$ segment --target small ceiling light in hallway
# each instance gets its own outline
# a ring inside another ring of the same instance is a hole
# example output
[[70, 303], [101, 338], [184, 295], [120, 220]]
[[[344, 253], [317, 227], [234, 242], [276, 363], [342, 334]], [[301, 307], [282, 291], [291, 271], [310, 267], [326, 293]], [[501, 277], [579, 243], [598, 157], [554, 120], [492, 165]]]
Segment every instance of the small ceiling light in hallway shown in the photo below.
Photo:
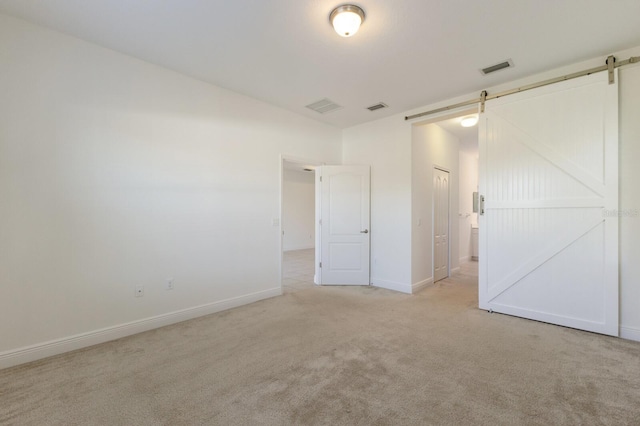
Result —
[[467, 116], [462, 118], [460, 123], [462, 127], [470, 127], [475, 126], [478, 122], [479, 118], [477, 114], [475, 115]]
[[363, 22], [365, 18], [365, 13], [360, 7], [353, 5], [341, 5], [333, 10], [330, 15], [330, 21], [338, 34], [343, 37], [350, 37], [356, 33]]

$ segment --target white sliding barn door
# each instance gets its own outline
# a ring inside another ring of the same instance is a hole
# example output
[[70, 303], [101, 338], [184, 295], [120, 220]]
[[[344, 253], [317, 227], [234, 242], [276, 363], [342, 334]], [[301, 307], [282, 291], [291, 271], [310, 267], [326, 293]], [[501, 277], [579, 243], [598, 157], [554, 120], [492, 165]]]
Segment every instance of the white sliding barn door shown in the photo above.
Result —
[[320, 253], [316, 253], [317, 262], [316, 269], [319, 285], [370, 285], [370, 166], [321, 166], [316, 169], [316, 192], [319, 196], [317, 209], [318, 215], [318, 232]]
[[449, 276], [449, 212], [450, 195], [449, 186], [449, 172], [434, 168], [433, 199], [433, 211], [434, 259], [434, 283]]
[[484, 197], [484, 213], [479, 216], [480, 243], [479, 308], [560, 325], [617, 336], [618, 332], [618, 101], [617, 73], [616, 84], [608, 85], [607, 72], [603, 72], [488, 101], [480, 120], [480, 195]]

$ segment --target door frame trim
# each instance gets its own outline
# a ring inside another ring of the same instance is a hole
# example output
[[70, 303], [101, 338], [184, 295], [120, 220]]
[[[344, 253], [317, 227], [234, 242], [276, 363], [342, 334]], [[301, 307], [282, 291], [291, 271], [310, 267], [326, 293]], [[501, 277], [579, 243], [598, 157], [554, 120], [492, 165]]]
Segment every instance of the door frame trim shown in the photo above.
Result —
[[[283, 232], [284, 198], [284, 165], [285, 161], [291, 163], [318, 166], [325, 165], [326, 163], [319, 160], [314, 160], [281, 153], [279, 160], [279, 211], [278, 215], [279, 219], [278, 229], [279, 235], [278, 243], [279, 247], [278, 263], [279, 277], [281, 293], [283, 292], [283, 263], [284, 259], [283, 252]], [[314, 193], [316, 191], [314, 182]], [[315, 240], [317, 241], [318, 237], [317, 234]]]

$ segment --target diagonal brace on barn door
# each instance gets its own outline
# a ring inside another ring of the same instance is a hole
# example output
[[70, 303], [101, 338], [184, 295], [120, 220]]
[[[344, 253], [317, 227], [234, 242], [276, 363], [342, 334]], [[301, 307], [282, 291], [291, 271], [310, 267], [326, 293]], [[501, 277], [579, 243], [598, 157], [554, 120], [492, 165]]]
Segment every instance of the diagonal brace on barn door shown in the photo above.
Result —
[[599, 226], [604, 223], [605, 219], [599, 218], [585, 224], [577, 225], [573, 224], [572, 228], [564, 233], [539, 253], [534, 256], [528, 261], [509, 274], [494, 285], [490, 285], [488, 291], [489, 300], [491, 301], [510, 288], [564, 250]]
[[487, 119], [496, 119], [504, 124], [518, 136], [515, 140], [529, 149], [574, 179], [579, 183], [587, 188], [599, 197], [603, 197], [605, 192], [605, 184], [584, 171], [580, 167], [564, 158], [557, 150], [541, 141], [537, 140], [503, 117], [502, 117], [494, 111], [487, 113]]

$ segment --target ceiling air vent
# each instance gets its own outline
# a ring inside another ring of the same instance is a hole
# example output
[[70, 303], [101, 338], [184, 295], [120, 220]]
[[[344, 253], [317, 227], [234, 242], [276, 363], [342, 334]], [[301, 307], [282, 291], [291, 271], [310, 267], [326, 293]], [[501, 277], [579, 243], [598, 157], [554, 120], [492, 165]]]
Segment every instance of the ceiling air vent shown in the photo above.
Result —
[[329, 113], [330, 112], [341, 109], [343, 107], [326, 98], [305, 106], [312, 110], [321, 114]]
[[483, 68], [480, 70], [483, 75], [485, 75], [498, 71], [509, 68], [512, 68], [514, 65], [512, 60], [508, 59], [500, 63], [490, 66]]
[[381, 102], [380, 103], [367, 107], [368, 110], [373, 112], [374, 111], [388, 107], [389, 106]]

